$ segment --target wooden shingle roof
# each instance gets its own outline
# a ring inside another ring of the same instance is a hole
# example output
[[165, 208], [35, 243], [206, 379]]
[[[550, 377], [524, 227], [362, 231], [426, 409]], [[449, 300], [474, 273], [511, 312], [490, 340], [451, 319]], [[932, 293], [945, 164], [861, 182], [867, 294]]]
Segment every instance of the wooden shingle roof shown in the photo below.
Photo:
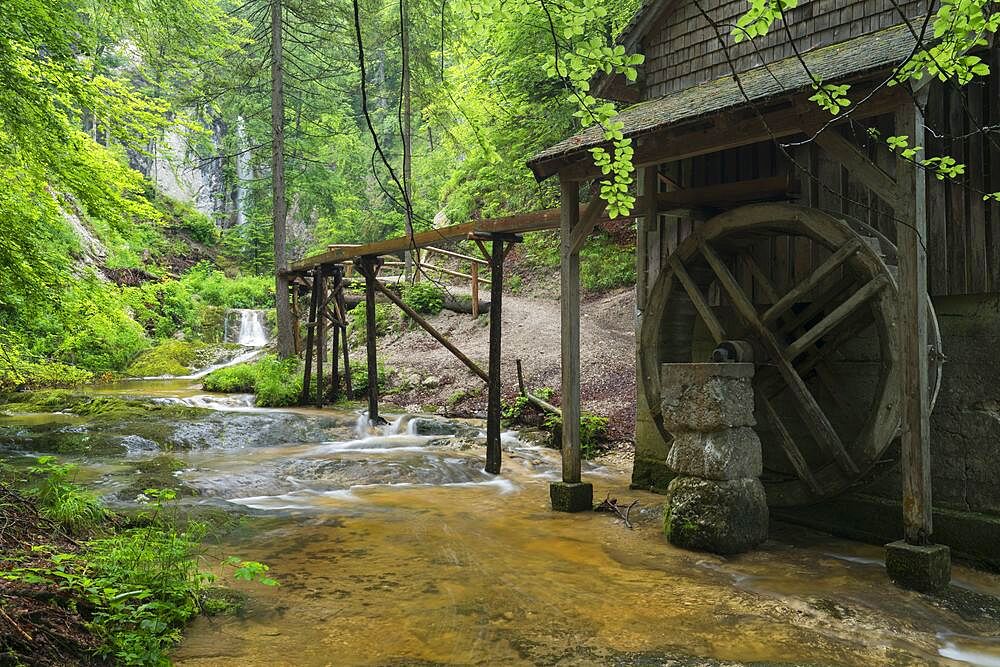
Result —
[[[757, 102], [810, 88], [812, 80], [800, 61], [795, 58], [789, 58], [754, 68], [739, 75], [743, 91], [732, 76], [721, 77], [654, 100], [639, 103], [621, 112], [617, 118], [624, 124], [624, 135], [634, 138], [683, 122], [693, 120], [744, 105], [748, 101]], [[916, 41], [907, 26], [901, 25], [829, 46], [822, 47], [803, 54], [803, 60], [813, 76], [824, 82], [835, 82], [846, 78], [888, 69], [908, 59], [913, 53]], [[544, 179], [556, 171], [555, 163], [605, 143], [601, 129], [594, 126], [548, 148], [531, 158], [527, 163], [539, 180]]]

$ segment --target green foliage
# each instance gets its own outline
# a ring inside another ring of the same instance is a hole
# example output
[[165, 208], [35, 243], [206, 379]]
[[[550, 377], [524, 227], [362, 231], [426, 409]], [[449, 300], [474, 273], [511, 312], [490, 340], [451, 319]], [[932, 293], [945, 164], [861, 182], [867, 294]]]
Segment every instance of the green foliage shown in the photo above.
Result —
[[[380, 337], [398, 330], [401, 324], [401, 318], [397, 308], [393, 304], [376, 303], [375, 310], [376, 336]], [[355, 342], [363, 342], [365, 338], [367, 329], [367, 317], [364, 303], [358, 305], [349, 312], [349, 325], [348, 330], [351, 337]]]
[[203, 389], [210, 392], [227, 393], [254, 393], [256, 386], [257, 370], [255, 364], [240, 364], [219, 369], [212, 372], [205, 377], [202, 382]]
[[560, 258], [559, 239], [557, 235], [547, 232], [532, 232], [525, 235], [523, 246], [528, 263], [534, 267], [543, 268], [557, 268], [560, 264]]
[[[600, 443], [606, 438], [609, 419], [585, 411], [580, 414], [580, 438], [581, 454], [583, 458], [592, 458], [599, 453]], [[561, 438], [562, 420], [559, 415], [548, 414], [543, 422], [543, 426], [552, 433], [557, 443]]]
[[169, 375], [187, 375], [197, 363], [205, 348], [204, 344], [178, 340], [168, 339], [160, 342], [153, 347], [140, 354], [127, 369], [127, 374], [136, 377], [153, 377]]
[[232, 278], [203, 261], [183, 276], [182, 282], [192, 293], [197, 294], [202, 303], [207, 305], [228, 308], [267, 308], [274, 305], [274, 281], [270, 277], [249, 275]]
[[[369, 376], [366, 362], [356, 362], [351, 362], [351, 372], [352, 388], [357, 396], [367, 395]], [[377, 366], [377, 382], [380, 392], [386, 387], [390, 371], [380, 361]]]
[[422, 314], [437, 315], [442, 310], [444, 302], [444, 291], [433, 283], [425, 281], [406, 286], [402, 292], [402, 300], [415, 311]]
[[509, 290], [512, 294], [517, 294], [521, 291], [523, 284], [523, 280], [521, 276], [517, 274], [513, 274], [508, 280], [507, 283]]
[[168, 280], [161, 282], [146, 283], [136, 287], [128, 287], [122, 290], [124, 302], [130, 307], [134, 319], [142, 325], [148, 336], [156, 338], [167, 338], [179, 331], [189, 334], [198, 328], [199, 322], [198, 309], [194, 300], [194, 294], [189, 283], [185, 281]]
[[518, 395], [512, 401], [502, 400], [502, 406], [501, 417], [505, 425], [509, 426], [517, 423], [521, 418], [525, 409], [529, 404], [528, 399], [524, 396]]
[[37, 500], [41, 515], [55, 522], [68, 532], [79, 535], [96, 527], [106, 516], [106, 511], [93, 493], [84, 490], [72, 483], [72, 476], [78, 468], [71, 464], [60, 464], [54, 456], [44, 456], [37, 459], [36, 463], [28, 469], [29, 477], [28, 494]]
[[590, 240], [581, 251], [581, 283], [586, 289], [596, 291], [607, 290], [632, 285], [636, 280], [635, 250], [631, 247], [618, 246], [605, 234]]
[[274, 355], [267, 355], [256, 362], [226, 367], [212, 372], [203, 379], [203, 388], [207, 391], [226, 393], [256, 393], [256, 405], [264, 407], [285, 407], [298, 404], [302, 390], [302, 379], [300, 373], [299, 362], [297, 358], [281, 360]]
[[[50, 554], [47, 563], [36, 558], [24, 567], [12, 567], [0, 572], [0, 577], [25, 584], [58, 588], [71, 606], [87, 609], [91, 631], [102, 641], [99, 654], [121, 665], [169, 665], [168, 652], [181, 638], [182, 626], [198, 613], [214, 575], [202, 571], [198, 564], [203, 552], [200, 543], [206, 533], [206, 525], [192, 521], [184, 525], [168, 503], [177, 498], [174, 490], [147, 488], [138, 498], [150, 508], [139, 516], [131, 528], [119, 521], [109, 522], [110, 515], [94, 496], [79, 488], [68, 479], [74, 467], [60, 464], [52, 457], [42, 457], [32, 469], [29, 490], [44, 515], [75, 531], [93, 535], [77, 550], [65, 552], [43, 544], [33, 545], [32, 552]], [[277, 586], [264, 564], [232, 557], [225, 560], [237, 579]]]

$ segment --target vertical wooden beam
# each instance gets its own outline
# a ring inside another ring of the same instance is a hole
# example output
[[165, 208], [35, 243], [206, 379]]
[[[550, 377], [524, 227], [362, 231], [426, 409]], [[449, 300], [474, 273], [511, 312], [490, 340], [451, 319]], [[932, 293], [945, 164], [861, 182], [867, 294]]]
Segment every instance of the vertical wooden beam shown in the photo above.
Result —
[[378, 259], [374, 257], [363, 257], [362, 269], [365, 279], [366, 329], [368, 382], [368, 411], [369, 423], [374, 425], [381, 423], [378, 408], [378, 376], [376, 338], [376, 304], [375, 299]]
[[480, 313], [479, 312], [479, 267], [478, 262], [471, 262], [471, 312], [473, 318], [478, 318]]
[[344, 295], [344, 285], [342, 280], [340, 287], [334, 296], [337, 302], [339, 311], [341, 318], [340, 334], [343, 354], [345, 386], [345, 395], [350, 400], [354, 398], [350, 360], [349, 353], [349, 346], [347, 330], [347, 310]]
[[[647, 280], [653, 276], [647, 276], [646, 267], [649, 261], [647, 256], [650, 251], [647, 244], [648, 235], [658, 228], [657, 194], [659, 190], [658, 166], [643, 167], [641, 208], [637, 212], [640, 217], [637, 229], [637, 269], [636, 298], [637, 306], [640, 311], [644, 310], [648, 286]], [[655, 250], [656, 254], [660, 253], [659, 243]]]
[[331, 343], [331, 399], [334, 403], [338, 401], [340, 396], [339, 348], [341, 319], [336, 295], [342, 287], [343, 278], [342, 268], [338, 265], [333, 267], [333, 284], [327, 306], [327, 310], [331, 315], [332, 332]]
[[300, 399], [300, 403], [304, 405], [309, 402], [311, 394], [314, 334], [315, 330], [318, 292], [318, 270], [313, 272], [313, 280], [310, 292], [310, 305], [307, 326], [307, 340], [305, 350], [305, 355], [306, 353], [302, 392]]
[[[927, 236], [926, 173], [911, 162], [899, 157], [896, 170], [900, 204], [897, 209], [897, 242], [899, 266], [899, 311], [900, 355], [902, 391], [902, 464], [904, 531], [906, 542], [916, 545], [929, 544], [932, 533], [932, 521], [927, 330], [927, 309], [924, 295], [927, 289], [927, 268], [926, 243]], [[920, 109], [916, 105], [906, 104], [896, 111], [896, 135], [909, 135], [911, 145], [924, 146], [924, 124]]]
[[488, 378], [487, 446], [485, 471], [494, 474], [500, 474], [502, 454], [500, 438], [501, 426], [501, 388], [502, 314], [503, 269], [505, 253], [503, 240], [495, 236], [491, 245], [490, 328]]
[[326, 268], [322, 265], [317, 272], [316, 282], [318, 286], [316, 321], [316, 406], [321, 409], [324, 404], [324, 386], [323, 367], [326, 350], [326, 311], [327, 295]]
[[578, 252], [573, 252], [572, 244], [573, 232], [579, 221], [579, 186], [577, 182], [561, 178], [561, 232], [560, 241], [561, 279], [561, 364], [562, 424], [562, 478], [564, 483], [575, 484], [581, 482], [580, 413], [580, 261]]

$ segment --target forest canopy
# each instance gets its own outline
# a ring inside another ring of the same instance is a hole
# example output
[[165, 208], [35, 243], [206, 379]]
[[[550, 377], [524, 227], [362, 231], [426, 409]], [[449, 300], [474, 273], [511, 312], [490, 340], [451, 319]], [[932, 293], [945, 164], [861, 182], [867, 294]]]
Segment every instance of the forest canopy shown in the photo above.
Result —
[[[273, 273], [271, 168], [272, 16], [270, 3], [217, 0], [13, 0], [4, 3], [0, 25], [0, 176], [7, 185], [0, 193], [0, 376], [4, 385], [122, 372], [137, 355], [169, 334], [203, 337], [210, 308], [230, 305], [198, 293], [205, 281], [187, 276], [196, 264], [228, 281]], [[609, 36], [622, 29], [639, 2], [588, 1], [580, 4], [506, 3], [492, 1], [431, 2], [408, 0], [413, 168], [408, 180], [415, 228], [552, 206], [556, 193], [552, 185], [537, 185], [523, 163], [532, 153], [574, 131], [582, 122], [562, 80], [545, 69], [553, 56], [553, 21]], [[407, 213], [400, 186], [403, 130], [399, 3], [362, 0], [358, 3], [288, 0], [281, 5], [288, 247], [293, 258], [330, 243], [371, 241], [402, 232]], [[145, 275], [146, 286], [121, 283], [121, 275]], [[359, 56], [363, 49], [366, 78], [363, 104]], [[562, 44], [578, 35], [560, 29]]]

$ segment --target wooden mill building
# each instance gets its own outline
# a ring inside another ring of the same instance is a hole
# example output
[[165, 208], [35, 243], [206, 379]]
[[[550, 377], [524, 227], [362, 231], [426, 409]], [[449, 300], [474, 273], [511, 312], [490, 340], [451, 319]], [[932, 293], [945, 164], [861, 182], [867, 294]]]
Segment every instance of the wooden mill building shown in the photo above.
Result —
[[[933, 80], [889, 86], [894, 71], [913, 54], [925, 23], [925, 3], [888, 0], [806, 0], [762, 38], [735, 43], [728, 33], [748, 4], [742, 0], [647, 0], [619, 41], [647, 58], [636, 84], [611, 75], [599, 81], [598, 94], [627, 104], [620, 118], [634, 143], [639, 185], [637, 268], [638, 405], [634, 486], [663, 491], [672, 476], [665, 465], [670, 440], [657, 423], [660, 364], [707, 360], [720, 341], [747, 340], [754, 351], [757, 429], [764, 444], [765, 484], [773, 515], [876, 542], [906, 537], [913, 544], [934, 540], [970, 556], [1000, 565], [1000, 366], [995, 359], [1000, 327], [1000, 203], [984, 201], [982, 193], [1000, 191], [1000, 112], [1000, 77], [980, 77], [965, 87]], [[599, 175], [587, 150], [603, 143], [599, 128], [590, 128], [544, 151], [529, 162], [537, 178], [559, 177], [562, 187], [563, 410], [569, 424], [579, 397], [579, 247], [599, 215], [600, 203], [579, 204]], [[940, 180], [889, 150], [885, 138], [905, 134], [929, 156], [948, 155], [969, 166], [958, 180]], [[851, 107], [835, 117], [809, 100], [815, 82], [850, 84]], [[580, 482], [571, 427], [564, 432], [565, 482]], [[996, 48], [981, 54], [996, 72], [1000, 65]]]

